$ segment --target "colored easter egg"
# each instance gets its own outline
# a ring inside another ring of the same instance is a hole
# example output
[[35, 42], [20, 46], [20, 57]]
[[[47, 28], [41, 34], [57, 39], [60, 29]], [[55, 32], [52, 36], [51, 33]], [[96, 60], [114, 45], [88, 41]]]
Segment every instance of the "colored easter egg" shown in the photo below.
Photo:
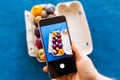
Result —
[[45, 55], [44, 50], [45, 49], [39, 49], [37, 52], [37, 58], [41, 60], [40, 56], [41, 57], [44, 53]]
[[38, 39], [39, 37], [40, 39], [40, 35], [39, 28], [35, 28], [34, 33]]
[[61, 38], [61, 34], [57, 34], [57, 37], [60, 38]]
[[57, 38], [57, 42], [60, 43], [62, 42], [62, 39], [61, 38]]
[[60, 42], [57, 46], [60, 48], [64, 47], [63, 46], [62, 42], [61, 44]]
[[52, 43], [55, 44], [56, 43], [56, 39], [52, 39]]
[[47, 17], [47, 13], [44, 9], [41, 14], [41, 15], [43, 18]]
[[52, 34], [52, 35], [56, 35], [57, 33], [53, 31]]
[[52, 50], [53, 55], [57, 55], [57, 51], [56, 50]]
[[64, 49], [59, 49], [58, 53], [59, 55], [63, 55], [64, 53]]
[[38, 49], [42, 49], [43, 47], [41, 38], [37, 38], [36, 41], [36, 46]]
[[31, 11], [34, 17], [35, 16], [40, 16], [42, 12], [43, 8], [39, 5], [36, 5], [32, 7]]
[[39, 20], [43, 19], [42, 18], [41, 16], [37, 16], [35, 17], [34, 18], [33, 22], [37, 28], [38, 25]]
[[54, 49], [56, 49], [57, 45], [56, 47], [56, 44], [53, 44], [52, 47]]
[[46, 12], [49, 14], [54, 14], [55, 8], [55, 6], [51, 4], [47, 4], [45, 7]]

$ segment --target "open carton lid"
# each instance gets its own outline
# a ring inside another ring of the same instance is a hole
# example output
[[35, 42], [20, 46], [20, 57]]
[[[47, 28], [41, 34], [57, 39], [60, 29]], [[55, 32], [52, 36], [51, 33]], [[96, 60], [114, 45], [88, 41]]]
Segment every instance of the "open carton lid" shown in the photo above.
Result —
[[72, 40], [73, 41], [74, 41], [81, 51], [82, 53], [87, 55], [91, 53], [93, 49], [92, 41], [90, 32], [88, 24], [86, 18], [83, 8], [81, 3], [77, 1], [71, 1], [73, 2], [68, 2], [60, 3], [56, 6], [56, 10], [55, 13], [57, 16], [62, 15], [64, 15], [65, 16], [67, 21], [70, 34], [70, 36]]

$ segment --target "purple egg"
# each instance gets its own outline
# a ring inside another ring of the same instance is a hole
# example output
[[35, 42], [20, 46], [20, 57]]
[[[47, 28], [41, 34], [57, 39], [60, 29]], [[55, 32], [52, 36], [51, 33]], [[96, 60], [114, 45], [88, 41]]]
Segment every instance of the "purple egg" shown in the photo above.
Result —
[[41, 38], [37, 38], [36, 42], [36, 46], [38, 49], [42, 49], [43, 47]]
[[56, 47], [56, 44], [53, 44], [52, 47], [54, 49], [56, 49], [57, 45]]
[[62, 48], [63, 46], [62, 42], [61, 44], [60, 42], [58, 45], [59, 48]]
[[56, 43], [56, 39], [52, 39], [52, 43], [55, 44]]
[[61, 43], [62, 41], [61, 37], [60, 39], [59, 37], [57, 40], [58, 43]]
[[34, 33], [38, 39], [39, 37], [40, 39], [40, 33], [38, 28], [35, 28]]

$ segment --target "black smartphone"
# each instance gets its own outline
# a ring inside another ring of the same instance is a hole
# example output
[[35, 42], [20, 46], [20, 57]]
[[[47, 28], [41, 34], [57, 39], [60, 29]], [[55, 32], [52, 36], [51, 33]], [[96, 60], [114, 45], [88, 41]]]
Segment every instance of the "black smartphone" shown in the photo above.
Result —
[[56, 17], [43, 19], [39, 21], [39, 25], [40, 31], [42, 37], [43, 45], [45, 52], [47, 60], [48, 70], [49, 68], [49, 74], [51, 78], [54, 78], [62, 76], [73, 73], [77, 71], [76, 68], [76, 64], [73, 52], [71, 46], [71, 41], [68, 28], [66, 20], [67, 19], [63, 16], [58, 16]]

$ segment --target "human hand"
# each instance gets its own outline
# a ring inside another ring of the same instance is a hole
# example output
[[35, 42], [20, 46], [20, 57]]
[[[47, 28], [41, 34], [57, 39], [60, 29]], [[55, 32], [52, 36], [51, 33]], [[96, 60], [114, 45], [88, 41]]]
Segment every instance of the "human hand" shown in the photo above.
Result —
[[[90, 58], [84, 54], [82, 54], [76, 45], [72, 42], [72, 48], [74, 52], [76, 60], [76, 62], [77, 72], [72, 74], [66, 75], [62, 77], [59, 77], [55, 79], [51, 79], [54, 80], [112, 80], [110, 79], [105, 77], [99, 74], [93, 64]], [[48, 66], [45, 66], [43, 69], [44, 72], [48, 72]], [[45, 55], [43, 55], [42, 54], [41, 59], [46, 60]]]

